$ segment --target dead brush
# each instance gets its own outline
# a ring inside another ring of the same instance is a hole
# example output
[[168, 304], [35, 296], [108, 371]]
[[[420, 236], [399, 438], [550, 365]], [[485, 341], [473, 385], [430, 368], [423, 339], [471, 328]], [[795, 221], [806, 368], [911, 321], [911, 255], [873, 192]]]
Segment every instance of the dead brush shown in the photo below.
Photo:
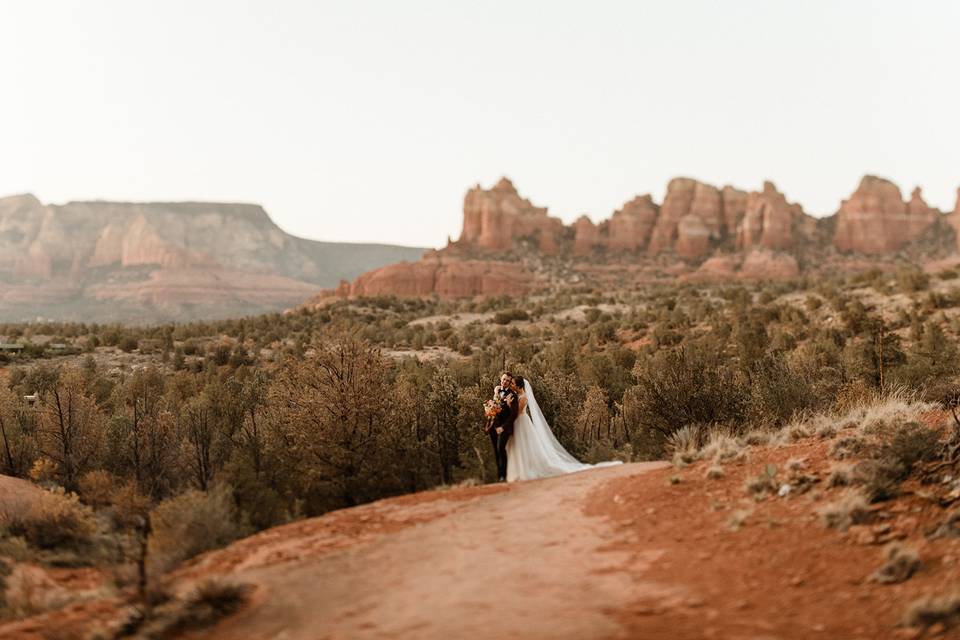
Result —
[[672, 453], [673, 464], [678, 468], [691, 464], [699, 459], [699, 454], [701, 439], [700, 427], [696, 425], [685, 425], [668, 436], [666, 446], [667, 450]]
[[845, 464], [833, 464], [830, 469], [826, 484], [827, 488], [845, 487], [850, 486], [853, 482], [853, 466]]
[[705, 470], [704, 475], [705, 479], [711, 480], [722, 479], [726, 475], [724, 470], [722, 466], [716, 463], [714, 463]]
[[715, 430], [710, 432], [707, 443], [700, 451], [699, 456], [702, 459], [711, 459], [720, 464], [744, 459], [745, 455], [745, 445], [735, 437], [723, 431]]
[[844, 436], [834, 441], [831, 445], [829, 455], [838, 460], [844, 460], [860, 456], [869, 446], [869, 442], [861, 436], [855, 435], [853, 436]]
[[891, 543], [884, 550], [883, 554], [885, 563], [871, 575], [871, 580], [881, 584], [894, 584], [903, 582], [910, 578], [922, 565], [920, 558], [915, 550], [897, 543]]
[[767, 464], [761, 473], [748, 479], [745, 484], [745, 489], [755, 500], [759, 501], [764, 499], [770, 495], [775, 495], [779, 489], [778, 474], [778, 470], [776, 466], [771, 464]]
[[902, 621], [902, 625], [908, 627], [915, 627], [928, 628], [936, 624], [941, 624], [948, 628], [953, 627], [960, 619], [960, 590], [941, 595], [922, 597], [910, 603], [906, 609]]
[[867, 501], [861, 493], [850, 491], [835, 502], [823, 506], [819, 511], [825, 526], [845, 532], [851, 525], [865, 523], [869, 521], [871, 514], [869, 510]]
[[158, 606], [139, 613], [129, 620], [127, 633], [143, 640], [165, 640], [181, 636], [187, 632], [209, 628], [222, 619], [234, 614], [240, 610], [249, 599], [252, 587], [247, 585], [221, 582], [214, 580], [209, 580], [203, 583], [183, 599], [169, 600]]
[[819, 476], [815, 473], [808, 473], [806, 460], [803, 458], [793, 458], [788, 461], [786, 466], [788, 472], [787, 483], [790, 487], [790, 492], [805, 493], [816, 484], [820, 482]]

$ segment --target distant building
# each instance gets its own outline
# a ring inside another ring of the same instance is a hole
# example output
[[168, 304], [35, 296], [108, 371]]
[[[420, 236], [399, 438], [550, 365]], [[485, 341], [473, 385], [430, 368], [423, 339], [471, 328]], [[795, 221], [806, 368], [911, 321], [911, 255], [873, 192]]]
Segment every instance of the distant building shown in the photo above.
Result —
[[0, 343], [0, 352], [9, 352], [18, 353], [23, 350], [24, 347], [23, 344], [17, 343]]

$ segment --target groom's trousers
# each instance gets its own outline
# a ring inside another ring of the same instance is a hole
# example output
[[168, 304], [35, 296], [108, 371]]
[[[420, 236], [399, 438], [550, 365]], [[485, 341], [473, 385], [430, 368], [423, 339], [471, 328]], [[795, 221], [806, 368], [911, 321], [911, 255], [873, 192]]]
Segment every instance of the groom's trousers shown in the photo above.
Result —
[[505, 480], [507, 473], [507, 443], [513, 431], [505, 429], [501, 433], [497, 433], [495, 428], [491, 428], [489, 432], [494, 450], [495, 454], [498, 473], [498, 480]]

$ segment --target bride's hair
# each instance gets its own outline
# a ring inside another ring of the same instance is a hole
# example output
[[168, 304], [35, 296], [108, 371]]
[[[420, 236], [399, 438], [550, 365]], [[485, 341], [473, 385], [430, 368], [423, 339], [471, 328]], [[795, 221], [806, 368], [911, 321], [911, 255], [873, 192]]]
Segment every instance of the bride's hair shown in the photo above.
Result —
[[522, 390], [524, 389], [524, 385], [525, 379], [521, 376], [516, 376], [515, 378], [514, 376], [514, 381], [518, 389]]

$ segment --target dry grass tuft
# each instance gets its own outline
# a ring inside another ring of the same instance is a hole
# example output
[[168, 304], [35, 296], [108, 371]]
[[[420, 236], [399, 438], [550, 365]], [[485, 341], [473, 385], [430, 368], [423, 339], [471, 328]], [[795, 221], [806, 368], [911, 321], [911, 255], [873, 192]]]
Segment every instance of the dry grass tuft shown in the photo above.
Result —
[[745, 455], [745, 447], [738, 439], [728, 433], [718, 430], [714, 430], [709, 433], [708, 442], [699, 453], [700, 459], [711, 459], [718, 463], [723, 463], [743, 459]]
[[753, 512], [751, 509], [739, 509], [732, 512], [728, 520], [728, 526], [731, 530], [736, 531], [743, 527]]
[[829, 475], [827, 479], [827, 488], [844, 487], [850, 486], [853, 482], [853, 466], [845, 464], [835, 464], [831, 466]]
[[707, 468], [705, 471], [705, 478], [709, 480], [721, 479], [725, 476], [725, 472], [722, 466], [715, 463]]
[[686, 425], [673, 433], [668, 437], [666, 445], [667, 450], [671, 452], [674, 463], [678, 468], [693, 463], [699, 458], [700, 436], [700, 427], [692, 425]]
[[884, 549], [885, 563], [870, 576], [872, 581], [882, 584], [894, 584], [903, 582], [910, 578], [922, 565], [919, 556], [915, 550], [904, 546], [898, 543], [892, 543]]
[[870, 514], [867, 501], [861, 493], [850, 491], [837, 501], [824, 506], [819, 511], [826, 527], [846, 531], [852, 524], [862, 524], [869, 520]]
[[845, 436], [838, 439], [831, 444], [829, 455], [834, 458], [840, 460], [848, 459], [862, 455], [869, 448], [869, 442], [861, 436], [857, 435]]
[[207, 629], [223, 619], [238, 612], [248, 601], [252, 589], [250, 585], [242, 585], [208, 580], [182, 600], [169, 600], [143, 613], [139, 613], [130, 619], [124, 629], [124, 633], [146, 640], [165, 640], [182, 636], [185, 632]]
[[746, 492], [757, 500], [762, 500], [769, 495], [775, 495], [779, 489], [780, 485], [777, 478], [777, 467], [771, 464], [767, 464], [761, 473], [748, 479], [745, 485]]
[[953, 626], [960, 618], [960, 590], [942, 595], [923, 597], [913, 601], [907, 608], [903, 618], [902, 625], [909, 627], [929, 627], [939, 623], [947, 627]]

